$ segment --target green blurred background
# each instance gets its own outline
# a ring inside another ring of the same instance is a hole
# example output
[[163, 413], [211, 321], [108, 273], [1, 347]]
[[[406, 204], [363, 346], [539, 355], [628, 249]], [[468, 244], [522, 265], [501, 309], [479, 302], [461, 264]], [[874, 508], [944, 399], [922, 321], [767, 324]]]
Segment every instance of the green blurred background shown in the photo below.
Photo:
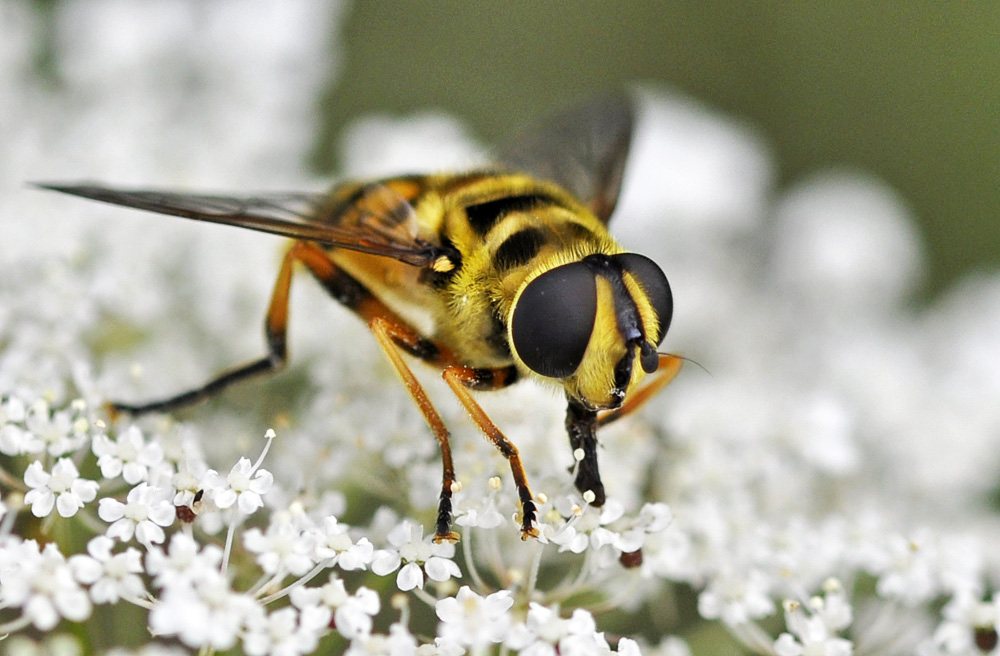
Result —
[[463, 118], [485, 141], [494, 141], [513, 125], [594, 90], [633, 80], [668, 84], [761, 130], [775, 151], [782, 186], [826, 166], [853, 166], [888, 180], [910, 204], [924, 232], [930, 263], [926, 292], [939, 292], [965, 271], [998, 267], [1000, 252], [1000, 2], [735, 2], [720, 0], [693, 2], [546, 2], [527, 0], [484, 2], [405, 0], [393, 2], [358, 2], [352, 5], [339, 39], [345, 46], [345, 61], [325, 103], [325, 123], [313, 164], [321, 171], [336, 170], [335, 140], [349, 120], [369, 111], [411, 112], [438, 107]]

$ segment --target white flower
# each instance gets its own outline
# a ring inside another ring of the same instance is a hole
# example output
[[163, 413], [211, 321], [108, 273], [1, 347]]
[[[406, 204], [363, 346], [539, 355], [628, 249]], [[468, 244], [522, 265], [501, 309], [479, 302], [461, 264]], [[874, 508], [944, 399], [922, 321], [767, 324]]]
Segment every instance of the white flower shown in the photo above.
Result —
[[90, 617], [91, 603], [86, 593], [75, 580], [69, 565], [55, 544], [49, 543], [41, 551], [34, 539], [6, 545], [2, 553], [4, 558], [0, 560], [0, 608], [19, 607], [30, 622], [41, 631], [51, 630], [63, 618], [78, 622]]
[[94, 603], [116, 603], [119, 599], [134, 600], [142, 597], [146, 592], [140, 575], [143, 571], [140, 552], [131, 546], [124, 553], [112, 554], [113, 540], [106, 536], [98, 536], [90, 540], [87, 548], [89, 555], [75, 555], [70, 557], [69, 563], [76, 579], [82, 583], [90, 585], [90, 595]]
[[270, 489], [273, 483], [273, 477], [269, 471], [262, 469], [254, 470], [253, 465], [248, 458], [241, 457], [231, 470], [224, 483], [218, 480], [214, 486], [213, 498], [217, 507], [221, 509], [229, 508], [235, 503], [240, 511], [245, 514], [249, 514], [263, 506], [262, 496]]
[[344, 637], [352, 640], [371, 634], [374, 616], [380, 611], [380, 599], [374, 591], [364, 587], [359, 588], [354, 595], [348, 593], [342, 580], [331, 575], [328, 582], [320, 587], [312, 587], [300, 586], [292, 590], [289, 595], [291, 603], [304, 611], [308, 608], [322, 609], [325, 613], [324, 625], [329, 625], [331, 618], [337, 631]]
[[591, 543], [587, 534], [577, 531], [574, 520], [572, 519], [559, 524], [553, 523], [544, 524], [542, 530], [542, 542], [551, 542], [559, 547], [558, 552], [568, 551], [575, 554], [583, 553]]
[[98, 457], [97, 464], [105, 478], [111, 479], [121, 475], [126, 482], [132, 485], [147, 480], [149, 469], [163, 461], [163, 449], [155, 442], [146, 443], [139, 428], [134, 425], [118, 436], [117, 441], [112, 441], [108, 436], [101, 434], [93, 437], [92, 452]]
[[[825, 177], [785, 192], [758, 132], [686, 98], [645, 89], [614, 234], [664, 265], [678, 296], [677, 320], [660, 347], [704, 360], [711, 378], [686, 365], [681, 378], [633, 416], [599, 431], [601, 468], [611, 497], [604, 508], [555, 522], [553, 541], [584, 558], [518, 539], [515, 528], [471, 531], [466, 542], [484, 579], [531, 599], [563, 600], [563, 609], [535, 608], [519, 627], [526, 654], [607, 651], [589, 616], [570, 607], [570, 599], [652, 616], [676, 588], [701, 590], [702, 619], [689, 613], [641, 628], [660, 656], [685, 654], [658, 635], [669, 627], [717, 644], [698, 644], [699, 651], [820, 653], [841, 649], [849, 629], [864, 653], [914, 653], [899, 637], [915, 626], [925, 637], [942, 614], [949, 625], [921, 656], [994, 651], [998, 585], [994, 491], [1000, 403], [1000, 274], [985, 272], [924, 299], [907, 298], [919, 274], [919, 244], [900, 201], [870, 177], [844, 183]], [[312, 180], [298, 164], [311, 142], [315, 101], [325, 76], [342, 61], [331, 53], [333, 3], [268, 3], [264, 15], [221, 3], [204, 3], [195, 17], [215, 48], [191, 48], [190, 12], [177, 2], [136, 9], [129, 3], [48, 3], [42, 16], [27, 2], [4, 5], [0, 43], [0, 158], [3, 181], [93, 152], [87, 176], [133, 167], [127, 176], [166, 184], [213, 175], [251, 185], [275, 174]], [[33, 398], [126, 388], [129, 353], [104, 354], [104, 317], [130, 335], [148, 335], [154, 361], [183, 341], [188, 358], [149, 369], [169, 387], [217, 346], [189, 337], [242, 324], [252, 292], [271, 282], [271, 242], [262, 257], [244, 250], [239, 234], [174, 239], [171, 222], [122, 218], [121, 229], [106, 230], [103, 207], [16, 191], [3, 195], [2, 215], [43, 218], [5, 222], [0, 253], [0, 391], [18, 390], [28, 402], [0, 399], [0, 452], [6, 474], [18, 477], [36, 456], [47, 470], [85, 434]], [[352, 512], [380, 504], [353, 494], [373, 492], [401, 513], [431, 512], [441, 475], [435, 444], [373, 341], [347, 312], [330, 310], [336, 324], [299, 325], [323, 338], [298, 341], [300, 376], [320, 390], [296, 412], [294, 436], [271, 468], [285, 495], [334, 488], [352, 491]], [[364, 596], [333, 580], [312, 596], [324, 600], [267, 616], [252, 603], [219, 576], [222, 551], [181, 536], [146, 559], [156, 587], [152, 624], [173, 629], [166, 641], [197, 651], [278, 649], [317, 614], [335, 609], [336, 630], [349, 637], [326, 650], [445, 656], [447, 645], [426, 644], [439, 620], [424, 607], [413, 613], [387, 608], [374, 630], [369, 612], [347, 613]], [[536, 494], [569, 488], [562, 395], [541, 393], [528, 381], [482, 403], [521, 451]], [[360, 119], [370, 126], [353, 134], [353, 160], [382, 167], [401, 135], [410, 164], [449, 151], [472, 152], [468, 139], [422, 128], [456, 120]], [[5, 606], [19, 569], [15, 532], [66, 523], [21, 521], [23, 496], [4, 481], [0, 486], [10, 509], [0, 522], [0, 630], [25, 619], [23, 606]], [[204, 443], [215, 458], [226, 458], [259, 415], [222, 411], [179, 430], [221, 432]], [[337, 527], [318, 535], [309, 556], [349, 568], [373, 557], [371, 545]], [[966, 608], [953, 607], [955, 565], [942, 558], [945, 539], [968, 539], [977, 587]], [[374, 519], [366, 537], [384, 550], [379, 569], [394, 567], [410, 586], [429, 577], [430, 559], [407, 562]], [[866, 621], [850, 629], [851, 602], [827, 593], [820, 608], [800, 595], [833, 571], [848, 577]], [[477, 481], [505, 462], [464, 438], [454, 444], [455, 469]], [[471, 484], [467, 511], [456, 489], [456, 526], [512, 522]], [[645, 500], [669, 500], [677, 522], [660, 533], [615, 506], [615, 498], [634, 509]], [[252, 466], [247, 481], [219, 485], [226, 516], [260, 504]], [[251, 587], [255, 565], [236, 532], [241, 518], [234, 517], [231, 581]], [[647, 563], [642, 572], [598, 571], [611, 551], [642, 547]], [[197, 469], [195, 479], [178, 474], [178, 505], [190, 505], [200, 490], [213, 517], [215, 500]], [[912, 535], [913, 518], [927, 518], [936, 547], [920, 537], [886, 549], [888, 534]], [[757, 623], [785, 595], [802, 604], [772, 636], [778, 617]], [[441, 398], [442, 421], [471, 433], [459, 403]], [[39, 37], [59, 86], [35, 76]], [[720, 633], [735, 624], [736, 641], [754, 632], [756, 644], [733, 645]], [[157, 443], [179, 424], [151, 419]], [[381, 578], [384, 598], [415, 598]], [[159, 473], [148, 468], [141, 482], [167, 488]], [[360, 339], [335, 339], [342, 319]], [[873, 509], [883, 516], [873, 532], [862, 517]], [[876, 568], [861, 558], [870, 549], [884, 552]], [[205, 111], [177, 112], [178, 96]], [[206, 520], [177, 530], [203, 536]], [[512, 509], [517, 497], [510, 490], [495, 497]], [[211, 147], [183, 143], [210, 132]], [[140, 476], [120, 457], [122, 479]], [[634, 652], [634, 643], [622, 638], [618, 652]], [[625, 281], [634, 293], [642, 287], [635, 274]], [[437, 596], [457, 594], [449, 580]], [[31, 630], [41, 650], [46, 631]], [[100, 256], [123, 242], [114, 259]], [[74, 632], [97, 634], [97, 623]], [[331, 425], [342, 440], [326, 441]]]
[[107, 532], [108, 536], [127, 542], [135, 535], [137, 541], [144, 545], [161, 544], [166, 537], [162, 528], [168, 526], [174, 521], [176, 514], [174, 507], [169, 500], [170, 490], [163, 488], [154, 488], [145, 483], [141, 483], [129, 491], [124, 504], [112, 498], [100, 499], [98, 514], [102, 520], [112, 523]]
[[26, 440], [24, 445], [26, 453], [34, 453], [44, 449], [52, 456], [60, 456], [75, 451], [86, 442], [88, 423], [79, 413], [85, 408], [79, 403], [74, 404], [70, 410], [65, 409], [52, 412], [47, 402], [40, 399], [31, 406], [25, 418], [25, 426], [30, 436]]
[[217, 650], [227, 650], [234, 646], [243, 626], [249, 626], [264, 621], [264, 613], [259, 603], [250, 597], [233, 591], [225, 577], [217, 570], [204, 570], [197, 579], [167, 581], [159, 599], [149, 614], [149, 625], [155, 635], [176, 635], [180, 641], [192, 648], [210, 647]]
[[[691, 649], [683, 639], [676, 636], [666, 636], [655, 646], [647, 649], [646, 656], [692, 656]], [[622, 646], [619, 642], [619, 653], [622, 653]]]
[[345, 652], [345, 656], [415, 656], [418, 651], [417, 641], [403, 624], [395, 623], [390, 625], [388, 635], [373, 634], [369, 635], [364, 635], [352, 640], [350, 648]]
[[146, 559], [146, 569], [154, 578], [154, 584], [158, 587], [162, 588], [172, 584], [188, 583], [219, 571], [223, 556], [223, 552], [218, 546], [210, 544], [203, 548], [189, 535], [178, 532], [171, 537], [168, 547], [168, 552], [164, 553], [159, 547], [150, 547]]
[[577, 530], [576, 525], [584, 515], [589, 514], [593, 515], [600, 512], [597, 508], [581, 503], [579, 497], [575, 495], [567, 495], [558, 498], [554, 501], [550, 510], [545, 513], [546, 522], [541, 525], [541, 533], [540, 540], [544, 543], [552, 543], [558, 545], [560, 553], [567, 551], [578, 554], [586, 550], [590, 542], [588, 535]]
[[[672, 520], [672, 514], [669, 507], [662, 503], [647, 503], [641, 509], [638, 517], [618, 518], [613, 518], [602, 513], [600, 519], [600, 525], [592, 531], [592, 542], [597, 546], [609, 544], [623, 553], [632, 553], [641, 549], [648, 535], [659, 533], [665, 530], [670, 524]], [[610, 506], [614, 499], [609, 499], [607, 505]]]
[[202, 459], [191, 457], [187, 457], [177, 463], [177, 471], [172, 475], [170, 484], [176, 492], [172, 502], [176, 506], [191, 506], [194, 502], [195, 497], [201, 492], [203, 498], [207, 489], [217, 480], [218, 474], [213, 470], [209, 469]]
[[484, 598], [471, 590], [468, 586], [462, 586], [455, 597], [450, 597], [439, 600], [434, 607], [440, 622], [438, 643], [451, 643], [469, 648], [473, 651], [481, 650], [491, 643], [501, 643], [508, 632], [511, 619], [509, 611], [513, 604], [513, 599], [509, 590], [502, 590], [491, 594]]
[[912, 537], [892, 535], [883, 557], [884, 561], [878, 567], [880, 576], [877, 585], [878, 595], [891, 599], [898, 599], [910, 605], [927, 601], [939, 592], [939, 585], [936, 574], [940, 552], [936, 537], [928, 530], [920, 530]]
[[434, 543], [429, 539], [422, 539], [422, 526], [405, 521], [388, 533], [387, 540], [396, 549], [376, 551], [373, 557], [371, 570], [380, 576], [384, 576], [396, 570], [404, 563], [397, 576], [397, 586], [400, 590], [405, 591], [423, 587], [424, 575], [438, 583], [462, 576], [459, 568], [451, 559], [454, 555], [454, 543]]
[[364, 569], [372, 562], [374, 547], [367, 538], [360, 538], [355, 544], [348, 534], [348, 526], [340, 524], [334, 516], [328, 516], [323, 519], [322, 527], [311, 528], [309, 533], [313, 541], [313, 557], [318, 561], [331, 560], [342, 569], [347, 571]]
[[266, 573], [273, 574], [283, 571], [299, 577], [307, 572], [315, 564], [311, 556], [311, 545], [304, 533], [296, 528], [288, 521], [284, 521], [279, 517], [274, 517], [265, 534], [256, 528], [248, 529], [243, 536], [244, 546], [252, 553], [257, 553], [257, 562]]
[[491, 488], [491, 493], [483, 499], [472, 499], [456, 504], [455, 523], [461, 526], [492, 529], [501, 525], [504, 520], [503, 514], [497, 509], [495, 491]]
[[41, 449], [30, 451], [27, 445], [30, 435], [21, 427], [16, 424], [10, 423], [0, 424], [0, 453], [11, 456], [15, 456], [31, 452], [36, 452]]
[[[943, 620], [935, 630], [933, 636], [925, 641], [925, 650], [920, 651], [921, 656], [925, 654], [943, 655], [974, 654], [989, 654], [993, 655], [997, 653], [996, 628], [1000, 623], [1000, 598], [995, 594], [991, 600], [984, 600], [979, 589], [968, 589], [960, 592], [947, 603], [942, 611]], [[987, 644], [978, 645], [979, 640], [987, 636], [992, 638], [992, 649]]]
[[669, 507], [662, 503], [645, 504], [637, 517], [626, 516], [624, 506], [617, 499], [609, 498], [603, 507], [598, 508], [588, 505], [582, 505], [573, 497], [565, 497], [556, 504], [557, 515], [569, 518], [561, 523], [547, 524], [544, 533], [547, 540], [559, 546], [559, 551], [569, 551], [573, 553], [581, 553], [589, 547], [598, 548], [610, 546], [622, 553], [634, 553], [641, 549], [648, 535], [661, 532], [670, 524], [672, 517]]
[[815, 597], [810, 600], [809, 607], [812, 612], [821, 618], [828, 629], [833, 632], [838, 632], [847, 629], [853, 621], [853, 609], [840, 581], [835, 578], [829, 578], [823, 584], [824, 594], [823, 598]]
[[769, 594], [771, 585], [770, 579], [759, 570], [751, 568], [746, 572], [734, 567], [728, 567], [725, 571], [717, 574], [700, 594], [698, 600], [698, 609], [701, 616], [707, 619], [722, 619], [728, 626], [736, 626], [753, 619], [759, 619], [774, 612], [774, 603]]
[[54, 465], [51, 473], [45, 472], [40, 462], [36, 460], [25, 469], [24, 481], [31, 489], [25, 494], [24, 503], [31, 505], [31, 512], [37, 517], [47, 517], [55, 505], [61, 517], [71, 517], [88, 502], [94, 501], [99, 486], [96, 482], [80, 478], [77, 468], [69, 458], [60, 458]]
[[[794, 601], [786, 601], [784, 605], [786, 622], [789, 632], [782, 633], [773, 645], [777, 656], [850, 656], [853, 652], [853, 643], [835, 635], [836, 628], [829, 625], [821, 613], [824, 608], [824, 601], [819, 598], [814, 598], [809, 605], [816, 613], [807, 614], [802, 604]], [[838, 616], [836, 622], [840, 622], [844, 619]]]
[[[3, 644], [5, 656], [84, 656], [86, 653], [83, 640], [68, 632], [62, 632], [50, 631], [37, 638], [32, 638], [27, 635], [5, 635]], [[164, 654], [145, 653], [132, 655], [133, 656], [188, 656], [184, 654]], [[108, 652], [103, 656], [131, 656], [112, 652]]]
[[7, 455], [14, 456], [29, 452], [25, 446], [30, 434], [23, 429], [23, 424], [26, 414], [24, 403], [18, 397], [12, 397], [4, 400], [0, 407], [0, 453]]
[[299, 620], [299, 614], [294, 608], [286, 607], [272, 613], [262, 620], [256, 621], [248, 625], [243, 640], [244, 651], [250, 656], [272, 655], [277, 656], [295, 656], [312, 652], [316, 648], [321, 630], [327, 628], [322, 625], [303, 625]]
[[602, 633], [596, 631], [596, 624], [591, 614], [583, 609], [576, 609], [568, 620], [559, 616], [558, 607], [550, 608], [532, 601], [525, 622], [514, 626], [503, 643], [508, 647], [514, 649], [524, 656], [556, 656], [582, 656], [589, 654], [610, 653], [610, 648]]
[[19, 397], [13, 396], [4, 399], [0, 406], [0, 425], [4, 425], [10, 423], [23, 423], [26, 416], [26, 409], [24, 403]]

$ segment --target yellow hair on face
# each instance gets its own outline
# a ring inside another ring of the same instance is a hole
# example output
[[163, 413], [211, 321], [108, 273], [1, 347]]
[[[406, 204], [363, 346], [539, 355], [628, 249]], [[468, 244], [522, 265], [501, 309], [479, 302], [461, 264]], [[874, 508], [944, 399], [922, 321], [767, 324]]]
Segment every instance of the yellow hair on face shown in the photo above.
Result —
[[[597, 312], [592, 334], [580, 365], [574, 373], [566, 382], [567, 392], [593, 407], [610, 407], [613, 400], [614, 382], [614, 373], [617, 363], [626, 355], [626, 346], [617, 322], [612, 287], [610, 282], [601, 276], [595, 276], [597, 288]], [[645, 374], [636, 359], [633, 366], [632, 375], [628, 388], [630, 390], [641, 381]]]

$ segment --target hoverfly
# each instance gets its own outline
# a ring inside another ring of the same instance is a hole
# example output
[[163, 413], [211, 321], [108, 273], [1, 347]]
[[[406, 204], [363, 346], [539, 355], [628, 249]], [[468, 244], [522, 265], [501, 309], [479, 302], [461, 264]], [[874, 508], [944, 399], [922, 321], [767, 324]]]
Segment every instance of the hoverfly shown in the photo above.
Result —
[[[679, 357], [656, 352], [672, 320], [672, 292], [663, 271], [648, 257], [626, 252], [609, 234], [606, 226], [617, 201], [634, 123], [632, 102], [625, 94], [599, 98], [524, 132], [500, 151], [497, 167], [458, 174], [411, 175], [370, 182], [344, 182], [328, 192], [235, 196], [201, 195], [152, 190], [128, 190], [84, 184], [40, 184], [43, 188], [152, 212], [252, 229], [295, 239], [282, 261], [265, 320], [266, 356], [218, 375], [204, 385], [162, 400], [139, 404], [115, 403], [112, 409], [133, 414], [168, 411], [205, 399], [242, 380], [282, 369], [287, 361], [286, 335], [290, 286], [294, 266], [303, 265], [328, 293], [367, 323], [439, 442], [443, 466], [435, 540], [458, 540], [452, 529], [452, 486], [455, 481], [449, 431], [404, 358], [403, 353], [434, 365], [482, 432], [508, 461], [519, 497], [522, 538], [538, 535], [535, 504], [518, 451], [476, 402], [471, 391], [500, 389], [526, 376], [563, 386], [568, 404], [565, 424], [576, 463], [575, 486], [593, 506], [602, 506], [606, 498], [597, 463], [597, 428], [630, 413], [673, 379], [682, 365]], [[406, 306], [426, 309], [434, 320], [433, 333], [424, 335], [403, 318]]]

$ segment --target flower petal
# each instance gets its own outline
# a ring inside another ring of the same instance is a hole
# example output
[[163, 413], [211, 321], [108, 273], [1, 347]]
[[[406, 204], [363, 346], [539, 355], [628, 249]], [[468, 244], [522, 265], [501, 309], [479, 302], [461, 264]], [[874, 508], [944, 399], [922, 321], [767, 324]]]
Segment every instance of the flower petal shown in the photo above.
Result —
[[417, 588], [423, 589], [423, 573], [419, 566], [414, 563], [409, 563], [400, 570], [397, 576], [397, 587], [402, 591], [408, 591]]

